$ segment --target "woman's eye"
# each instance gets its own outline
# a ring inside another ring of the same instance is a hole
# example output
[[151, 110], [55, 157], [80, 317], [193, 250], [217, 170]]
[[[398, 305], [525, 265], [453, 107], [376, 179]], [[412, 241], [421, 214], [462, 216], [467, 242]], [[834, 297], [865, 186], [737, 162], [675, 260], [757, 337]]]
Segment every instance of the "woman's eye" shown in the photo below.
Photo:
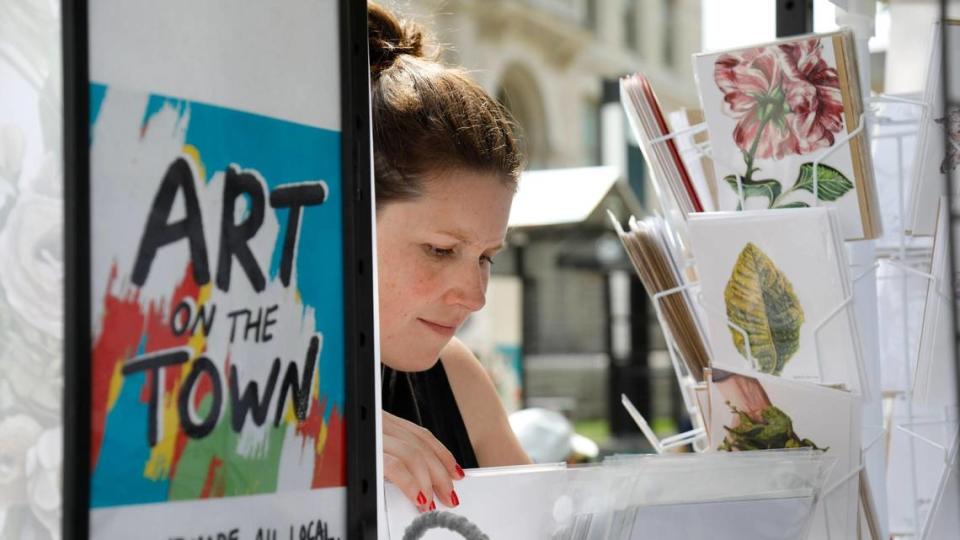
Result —
[[480, 259], [481, 263], [485, 263], [491, 265], [491, 267], [494, 263], [492, 257], [485, 255], [484, 255], [480, 257]]
[[438, 258], [442, 258], [447, 257], [453, 255], [454, 250], [450, 248], [443, 248], [431, 245], [427, 245], [426, 248], [429, 254], [433, 256]]

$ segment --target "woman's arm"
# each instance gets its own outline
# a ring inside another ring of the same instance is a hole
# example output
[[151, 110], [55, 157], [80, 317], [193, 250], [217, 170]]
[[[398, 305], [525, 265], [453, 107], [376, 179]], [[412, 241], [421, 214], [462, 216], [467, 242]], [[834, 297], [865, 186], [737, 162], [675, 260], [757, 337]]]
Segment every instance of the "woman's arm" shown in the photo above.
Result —
[[478, 360], [466, 346], [454, 337], [442, 351], [440, 356], [458, 406], [480, 466], [484, 467], [529, 464], [531, 460], [522, 449], [508, 422], [507, 415], [500, 401], [493, 384], [488, 375]]

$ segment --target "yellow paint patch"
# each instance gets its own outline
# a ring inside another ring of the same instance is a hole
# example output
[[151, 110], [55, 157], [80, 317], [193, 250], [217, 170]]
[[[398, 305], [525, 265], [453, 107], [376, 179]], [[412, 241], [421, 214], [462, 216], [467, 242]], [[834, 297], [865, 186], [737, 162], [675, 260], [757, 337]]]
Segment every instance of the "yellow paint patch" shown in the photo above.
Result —
[[156, 480], [168, 478], [173, 461], [179, 427], [179, 415], [176, 404], [176, 393], [165, 393], [161, 405], [162, 425], [161, 423], [162, 436], [152, 450], [150, 459], [145, 466], [144, 475], [147, 479]]
[[[193, 352], [192, 359], [197, 357], [202, 354], [205, 343], [205, 335], [203, 331], [203, 325], [197, 325], [197, 333], [193, 334], [190, 339], [188, 345], [192, 348]], [[209, 283], [200, 288], [198, 293], [197, 304], [197, 308], [198, 312], [212, 296], [213, 284]]]
[[189, 144], [185, 144], [182, 149], [185, 154], [191, 158], [197, 168], [200, 179], [206, 180], [205, 167], [201, 159], [199, 151], [194, 145]]
[[[196, 360], [202, 353], [205, 346], [205, 338], [200, 325], [196, 334], [192, 335], [188, 343], [192, 351], [191, 358], [182, 365], [179, 378], [172, 392], [164, 393], [160, 406], [161, 422], [161, 430], [160, 437], [156, 445], [152, 448], [150, 458], [144, 467], [144, 477], [153, 480], [168, 479], [175, 454], [178, 435], [180, 428], [180, 421], [176, 398]], [[208, 284], [200, 288], [197, 300], [198, 308], [211, 298], [213, 284]]]
[[114, 369], [110, 381], [108, 394], [107, 409], [108, 412], [112, 410], [121, 392], [124, 378], [122, 373], [123, 361], [119, 361], [114, 364]]
[[296, 425], [299, 421], [296, 415], [293, 403], [294, 403], [291, 395], [286, 401], [284, 411], [284, 420], [285, 424], [290, 425]]
[[321, 454], [325, 446], [328, 436], [328, 426], [327, 422], [323, 421], [321, 428], [316, 440], [315, 449], [316, 454]]

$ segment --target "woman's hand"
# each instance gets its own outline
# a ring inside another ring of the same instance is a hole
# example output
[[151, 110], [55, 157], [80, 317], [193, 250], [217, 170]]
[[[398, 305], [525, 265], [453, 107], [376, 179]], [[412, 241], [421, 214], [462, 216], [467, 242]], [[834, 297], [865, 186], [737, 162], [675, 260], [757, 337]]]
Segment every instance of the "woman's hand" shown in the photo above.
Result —
[[383, 429], [384, 471], [386, 479], [393, 483], [422, 511], [434, 510], [436, 506], [434, 499], [434, 493], [444, 505], [451, 507], [459, 505], [459, 501], [453, 487], [452, 480], [464, 478], [463, 471], [453, 456], [427, 429], [387, 412], [383, 412]]

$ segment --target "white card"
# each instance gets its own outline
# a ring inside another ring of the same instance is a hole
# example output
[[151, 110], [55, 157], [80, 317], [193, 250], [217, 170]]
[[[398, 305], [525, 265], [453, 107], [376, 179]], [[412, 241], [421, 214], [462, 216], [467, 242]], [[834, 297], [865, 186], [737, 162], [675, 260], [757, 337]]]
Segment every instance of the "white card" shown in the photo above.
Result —
[[[937, 234], [935, 239], [931, 272], [934, 278], [928, 282], [925, 305], [914, 379], [913, 396], [914, 404], [940, 410], [958, 404], [952, 311], [956, 300], [956, 275], [951, 276], [949, 272], [951, 247], [947, 241], [947, 231], [949, 224], [949, 207], [946, 197], [940, 200]], [[959, 236], [955, 229], [952, 240], [956, 244]]]
[[[809, 538], [855, 538], [859, 492], [857, 475], [845, 480], [860, 464], [860, 412], [858, 397], [848, 392], [761, 374], [751, 375], [713, 370], [714, 379], [709, 386], [711, 409], [711, 449], [746, 449], [757, 443], [770, 443], [764, 449], [784, 447], [817, 447], [837, 460], [828, 477], [827, 486], [838, 485], [832, 493], [824, 494], [824, 503], [816, 510]], [[749, 431], [744, 415], [754, 424]], [[780, 429], [785, 425], [792, 426], [789, 430]], [[827, 526], [831, 529], [828, 537]]]
[[[946, 172], [955, 171], [960, 164], [960, 107], [957, 103], [957, 94], [951, 96], [953, 104], [945, 113], [942, 97], [941, 33], [942, 29], [940, 23], [935, 23], [931, 35], [929, 61], [923, 99], [928, 105], [921, 118], [916, 158], [914, 163], [911, 192], [909, 230], [916, 236], [934, 234], [936, 226], [936, 208], [940, 197], [946, 195]], [[960, 50], [960, 20], [947, 20], [944, 35], [950, 51]], [[960, 93], [960, 55], [952, 54], [951, 59], [949, 87]], [[950, 153], [945, 155], [944, 142], [945, 129], [950, 133]]]
[[691, 243], [701, 281], [702, 302], [706, 311], [714, 366], [744, 371], [751, 369], [792, 379], [829, 384], [841, 384], [857, 392], [861, 392], [861, 351], [858, 331], [849, 305], [850, 289], [845, 250], [838, 245], [830, 215], [833, 209], [812, 208], [769, 211], [730, 212], [694, 215], [689, 220]]
[[[694, 55], [695, 76], [710, 137], [712, 158], [717, 186], [719, 210], [786, 208], [801, 206], [827, 205], [839, 209], [845, 240], [868, 237], [866, 207], [875, 197], [861, 190], [873, 183], [871, 172], [857, 166], [860, 138], [847, 139], [860, 123], [857, 111], [861, 109], [854, 82], [846, 78], [851, 66], [845, 66], [841, 47], [843, 33], [808, 36], [736, 50]], [[813, 188], [813, 170], [818, 170], [816, 197]]]

